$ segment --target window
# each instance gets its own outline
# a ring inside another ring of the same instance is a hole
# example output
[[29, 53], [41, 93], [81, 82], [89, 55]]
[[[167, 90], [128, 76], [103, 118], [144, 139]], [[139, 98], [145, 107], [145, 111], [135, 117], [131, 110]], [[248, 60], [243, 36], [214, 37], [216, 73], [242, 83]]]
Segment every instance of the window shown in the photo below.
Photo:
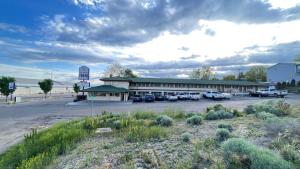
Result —
[[300, 65], [297, 65], [296, 68], [297, 73], [300, 73]]
[[121, 95], [119, 93], [115, 93], [115, 96], [119, 97]]
[[106, 96], [106, 93], [102, 93], [98, 92], [94, 95], [99, 96]]

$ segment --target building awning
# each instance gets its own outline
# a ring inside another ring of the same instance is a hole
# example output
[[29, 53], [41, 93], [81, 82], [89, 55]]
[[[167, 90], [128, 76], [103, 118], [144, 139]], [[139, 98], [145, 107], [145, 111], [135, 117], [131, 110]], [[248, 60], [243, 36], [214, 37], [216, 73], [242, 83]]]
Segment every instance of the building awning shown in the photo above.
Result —
[[116, 87], [111, 85], [101, 85], [99, 86], [93, 87], [86, 89], [82, 90], [82, 92], [96, 92], [111, 93], [127, 93], [128, 91], [127, 89], [123, 88]]

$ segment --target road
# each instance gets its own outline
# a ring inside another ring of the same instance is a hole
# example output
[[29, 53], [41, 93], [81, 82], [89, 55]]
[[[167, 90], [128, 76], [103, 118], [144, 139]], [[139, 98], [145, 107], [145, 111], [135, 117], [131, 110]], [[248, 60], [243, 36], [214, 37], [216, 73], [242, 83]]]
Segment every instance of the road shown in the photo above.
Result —
[[[207, 107], [220, 103], [227, 107], [241, 109], [250, 104], [254, 104], [262, 101], [272, 99], [270, 98], [262, 98], [240, 97], [234, 97], [230, 100], [222, 101], [215, 101], [202, 99], [199, 101], [189, 101], [167, 102], [143, 103], [119, 102], [94, 102], [92, 107], [92, 102], [83, 102], [72, 105], [68, 104], [73, 101], [71, 97], [64, 97], [62, 98], [42, 99], [38, 101], [16, 104], [17, 105], [10, 105], [0, 104], [0, 152], [2, 152], [12, 145], [21, 140], [26, 133], [30, 132], [32, 128], [36, 128], [41, 129], [47, 127], [60, 120], [67, 120], [91, 115], [92, 110], [93, 108], [93, 115], [100, 114], [104, 111], [119, 113], [124, 113], [138, 111], [150, 111], [161, 112], [167, 109], [177, 109], [189, 112], [201, 112]], [[285, 99], [292, 104], [299, 104], [300, 100], [300, 95], [290, 95]]]

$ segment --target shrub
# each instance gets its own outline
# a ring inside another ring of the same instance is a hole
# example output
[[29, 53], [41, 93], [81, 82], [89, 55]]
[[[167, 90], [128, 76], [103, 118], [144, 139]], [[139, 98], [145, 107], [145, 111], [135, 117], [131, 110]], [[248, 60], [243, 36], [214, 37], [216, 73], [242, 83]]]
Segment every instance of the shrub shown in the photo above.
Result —
[[267, 112], [262, 111], [264, 112], [262, 112], [256, 113], [255, 116], [259, 119], [265, 120], [269, 118], [272, 118], [277, 117], [275, 115]]
[[202, 120], [201, 116], [195, 115], [193, 115], [193, 116], [187, 119], [187, 123], [193, 125], [198, 125], [202, 124]]
[[218, 128], [220, 129], [217, 129], [216, 137], [218, 141], [222, 141], [221, 142], [226, 140], [230, 137], [230, 133], [228, 129], [222, 128]]
[[255, 107], [256, 106], [250, 105], [248, 105], [244, 110], [245, 113], [250, 114], [255, 114], [257, 111]]
[[217, 111], [224, 110], [224, 111], [228, 110], [221, 104], [217, 104], [212, 107], [207, 107], [207, 112], [212, 111], [210, 110]]
[[156, 120], [157, 124], [158, 124], [165, 127], [171, 126], [173, 122], [173, 119], [170, 117], [166, 115], [160, 115], [159, 118], [158, 116]]
[[212, 120], [225, 119], [229, 119], [234, 117], [232, 113], [231, 112], [227, 112], [223, 110], [215, 111], [212, 110], [208, 112], [206, 116], [207, 121], [208, 120]]
[[14, 146], [0, 156], [0, 168], [6, 169], [17, 168], [42, 168], [50, 163], [59, 155], [63, 154], [70, 149], [79, 141], [87, 136], [92, 132], [89, 131], [95, 128], [97, 120], [90, 119], [86, 119], [82, 121], [78, 121], [62, 122], [57, 124], [47, 129], [37, 133], [34, 129], [31, 134], [25, 135], [24, 141]]
[[226, 129], [231, 132], [233, 131], [233, 127], [229, 124], [220, 124], [219, 123], [218, 128], [222, 128]]
[[279, 133], [285, 133], [286, 136], [289, 136], [296, 137], [300, 135], [300, 121], [296, 119], [291, 119], [289, 118], [285, 119], [281, 119], [277, 117], [272, 117], [274, 118], [268, 118], [264, 124], [265, 127], [267, 132], [270, 136], [278, 136]]
[[290, 114], [291, 112], [291, 108], [290, 104], [287, 103], [283, 100], [281, 100], [276, 102], [272, 101], [265, 102], [261, 104], [255, 106], [257, 112], [262, 112], [264, 111], [273, 114], [277, 116], [285, 116]]
[[237, 110], [238, 109], [233, 109], [232, 112], [235, 117], [240, 117], [244, 116], [244, 113]]
[[292, 162], [296, 164], [300, 164], [300, 154], [298, 153], [297, 152], [294, 147], [293, 147], [289, 145], [285, 145], [281, 150], [280, 153], [284, 160], [285, 159], [287, 161], [288, 161]]
[[187, 132], [183, 133], [181, 136], [183, 141], [185, 142], [189, 142], [191, 139], [193, 135], [191, 133]]
[[284, 160], [277, 155], [273, 152], [267, 149], [259, 148], [252, 144], [242, 139], [232, 138], [234, 139], [230, 139], [223, 144], [222, 147], [224, 151], [223, 157], [227, 168], [234, 169], [275, 169], [273, 168], [280, 169], [292, 169], [293, 165], [290, 163]]
[[121, 126], [121, 121], [119, 120], [117, 120], [113, 122], [113, 126], [114, 128], [119, 130], [120, 128], [121, 130], [122, 124]]

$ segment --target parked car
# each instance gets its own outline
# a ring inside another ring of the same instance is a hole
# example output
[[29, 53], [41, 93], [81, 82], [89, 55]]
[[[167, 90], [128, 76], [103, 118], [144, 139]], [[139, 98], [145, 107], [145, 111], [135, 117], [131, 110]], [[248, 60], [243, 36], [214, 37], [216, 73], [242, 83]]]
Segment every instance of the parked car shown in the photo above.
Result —
[[186, 93], [180, 93], [177, 95], [179, 101], [180, 100], [188, 100], [189, 99], [189, 95]]
[[74, 98], [73, 102], [84, 101], [82, 100], [87, 100], [87, 96], [85, 95], [77, 95], [75, 99]]
[[197, 93], [190, 93], [189, 97], [191, 101], [192, 100], [200, 100], [201, 99], [201, 95]]
[[275, 87], [271, 86], [265, 89], [262, 89], [255, 92], [250, 92], [249, 95], [255, 97], [266, 97], [271, 96], [284, 98], [288, 93], [288, 91], [286, 90], [276, 90]]
[[154, 102], [155, 98], [156, 97], [152, 94], [146, 94], [144, 99], [146, 103], [147, 102]]
[[168, 97], [169, 102], [170, 101], [177, 101], [178, 100], [178, 96], [174, 94], [170, 95]]
[[155, 96], [155, 100], [158, 101], [164, 101], [165, 100], [165, 96], [160, 95], [156, 95], [158, 96]]
[[142, 95], [134, 95], [132, 99], [133, 102], [142, 102], [143, 100], [141, 96]]
[[205, 93], [204, 92], [203, 97], [206, 98], [216, 100], [230, 99], [231, 98], [231, 94], [227, 93], [223, 93], [215, 91], [209, 91]]

